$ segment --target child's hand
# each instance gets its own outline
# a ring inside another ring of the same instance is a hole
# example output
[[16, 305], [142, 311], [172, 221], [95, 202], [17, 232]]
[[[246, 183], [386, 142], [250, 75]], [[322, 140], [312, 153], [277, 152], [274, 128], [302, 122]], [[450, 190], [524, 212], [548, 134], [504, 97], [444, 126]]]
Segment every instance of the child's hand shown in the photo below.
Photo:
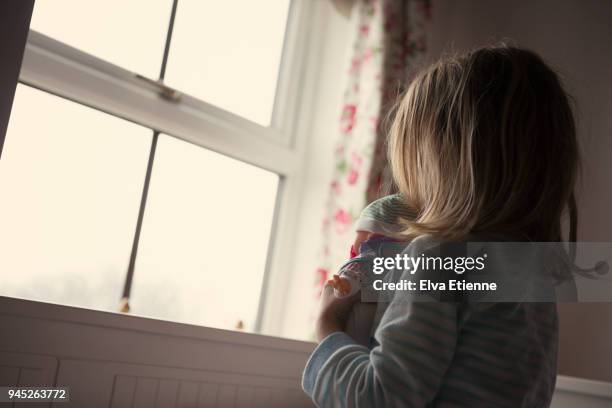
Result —
[[338, 275], [334, 275], [332, 279], [328, 280], [328, 284], [334, 289], [342, 296], [344, 296], [348, 295], [351, 289], [351, 287], [350, 282], [346, 279], [342, 278]]
[[333, 288], [331, 284], [325, 284], [321, 297], [318, 315], [316, 321], [316, 337], [319, 342], [330, 334], [339, 331], [343, 331], [351, 309], [353, 305], [360, 297], [359, 292], [351, 296], [343, 298], [336, 297], [333, 292]]

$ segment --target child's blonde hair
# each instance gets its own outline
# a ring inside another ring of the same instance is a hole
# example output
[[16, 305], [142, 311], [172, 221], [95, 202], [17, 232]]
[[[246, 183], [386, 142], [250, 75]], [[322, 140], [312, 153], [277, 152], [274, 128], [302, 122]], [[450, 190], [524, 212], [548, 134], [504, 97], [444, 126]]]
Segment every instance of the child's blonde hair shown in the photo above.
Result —
[[556, 74], [534, 52], [506, 45], [478, 49], [458, 57], [446, 57], [418, 74], [397, 106], [389, 140], [389, 157], [395, 182], [401, 193], [418, 214], [415, 220], [407, 220], [407, 234], [413, 236], [430, 233], [449, 239], [460, 239], [473, 232], [505, 233], [523, 239], [538, 241], [558, 241], [561, 236], [561, 215], [572, 194], [578, 166], [578, 152], [574, 119], [567, 96]]

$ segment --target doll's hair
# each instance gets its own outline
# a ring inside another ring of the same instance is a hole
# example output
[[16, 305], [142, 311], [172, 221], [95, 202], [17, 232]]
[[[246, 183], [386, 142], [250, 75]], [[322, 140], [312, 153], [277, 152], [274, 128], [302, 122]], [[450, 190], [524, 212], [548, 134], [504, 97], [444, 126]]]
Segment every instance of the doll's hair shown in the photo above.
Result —
[[394, 180], [399, 190], [418, 215], [415, 219], [406, 221], [406, 233], [413, 236], [429, 233], [449, 239], [460, 239], [471, 233], [484, 232], [503, 233], [534, 241], [558, 241], [561, 236], [561, 219], [565, 207], [571, 199], [579, 163], [575, 123], [568, 97], [554, 71], [534, 52], [503, 44], [477, 49], [463, 55], [446, 57], [417, 74], [396, 106], [388, 142], [388, 153]]

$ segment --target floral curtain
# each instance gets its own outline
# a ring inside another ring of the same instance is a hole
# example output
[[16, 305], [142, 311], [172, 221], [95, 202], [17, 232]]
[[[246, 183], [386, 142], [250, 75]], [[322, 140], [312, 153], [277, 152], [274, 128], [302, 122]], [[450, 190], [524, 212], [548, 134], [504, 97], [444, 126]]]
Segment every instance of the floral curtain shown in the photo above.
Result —
[[339, 130], [334, 151], [334, 168], [323, 224], [323, 245], [320, 266], [317, 270], [316, 286], [318, 295], [322, 286], [339, 265], [348, 258], [350, 245], [354, 239], [353, 224], [366, 204], [380, 196], [388, 177], [386, 167], [385, 134], [382, 121], [389, 108], [408, 83], [422, 59], [426, 49], [426, 30], [430, 15], [430, 3], [426, 0], [357, 0], [353, 7], [354, 40], [347, 74], [348, 78], [343, 99]]

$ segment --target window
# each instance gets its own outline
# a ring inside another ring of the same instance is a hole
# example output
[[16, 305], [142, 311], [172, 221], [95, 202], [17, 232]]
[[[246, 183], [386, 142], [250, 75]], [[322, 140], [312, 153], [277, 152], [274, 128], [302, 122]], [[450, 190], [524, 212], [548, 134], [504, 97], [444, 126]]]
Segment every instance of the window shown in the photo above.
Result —
[[[85, 1], [81, 0], [37, 0], [35, 5], [30, 26], [31, 29], [46, 35], [119, 66], [152, 78], [157, 77], [162, 59], [167, 31], [167, 23], [170, 15], [172, 0], [126, 0]], [[138, 27], [134, 30], [134, 21], [138, 21]]]
[[[213, 0], [180, 0], [178, 7], [166, 78], [166, 82], [175, 88], [184, 89], [206, 101], [265, 126], [269, 125], [273, 106], [288, 9], [289, 0], [273, 0], [265, 2], [247, 1], [238, 3], [229, 1], [224, 2]], [[265, 16], [262, 21], [261, 9], [265, 8]]]
[[138, 254], [131, 307], [134, 313], [144, 315], [229, 329], [235, 328], [239, 323], [250, 331], [254, 328], [275, 204], [278, 176], [272, 173], [162, 134], [158, 145]]
[[[241, 3], [240, 11], [225, 2], [180, 0], [151, 2], [37, 0], [17, 92], [0, 166], [0, 188], [8, 198], [0, 201], [0, 248], [10, 248], [0, 259], [4, 274], [0, 294], [118, 312], [122, 296], [128, 297], [131, 314], [231, 329], [238, 327], [258, 332], [267, 318], [259, 312], [280, 310], [287, 277], [279, 254], [288, 253], [289, 232], [277, 220], [291, 218], [291, 208], [299, 204], [293, 195], [300, 190], [295, 168], [301, 154], [290, 131], [299, 103], [286, 97], [298, 95], [307, 40], [303, 19], [310, 19], [310, 2], [275, 0], [263, 8], [254, 2]], [[178, 89], [178, 98], [163, 98], [168, 85]]]
[[1, 294], [23, 298], [108, 310], [116, 310], [124, 279], [145, 171], [151, 135], [150, 130], [31, 88], [21, 85], [17, 88], [0, 167], [0, 187], [2, 194], [0, 206], [0, 248], [4, 249], [0, 258], [0, 269], [2, 273]]

